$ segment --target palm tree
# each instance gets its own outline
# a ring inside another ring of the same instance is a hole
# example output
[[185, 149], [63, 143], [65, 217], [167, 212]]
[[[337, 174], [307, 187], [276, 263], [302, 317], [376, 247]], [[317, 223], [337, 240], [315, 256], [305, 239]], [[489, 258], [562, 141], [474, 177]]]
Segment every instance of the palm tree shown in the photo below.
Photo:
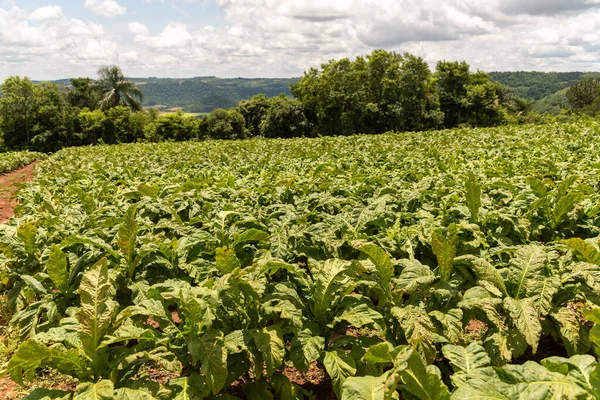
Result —
[[134, 83], [126, 79], [120, 68], [115, 65], [102, 67], [98, 71], [99, 78], [96, 82], [96, 86], [100, 93], [99, 108], [105, 110], [121, 105], [126, 106], [135, 111], [140, 111], [142, 108], [143, 93], [140, 89], [136, 87]]

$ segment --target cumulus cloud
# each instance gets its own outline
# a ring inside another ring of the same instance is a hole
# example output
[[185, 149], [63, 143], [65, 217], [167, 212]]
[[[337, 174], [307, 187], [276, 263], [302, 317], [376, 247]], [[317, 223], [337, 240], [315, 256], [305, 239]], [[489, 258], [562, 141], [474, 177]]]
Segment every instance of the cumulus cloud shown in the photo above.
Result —
[[599, 0], [525, 0], [506, 0], [501, 2], [500, 3], [500, 9], [509, 14], [549, 15], [561, 14], [567, 12], [579, 11], [591, 8], [596, 7], [600, 4]]
[[114, 17], [123, 15], [126, 11], [126, 8], [122, 6], [115, 0], [85, 0], [84, 6], [95, 14], [100, 15], [106, 17]]
[[117, 43], [106, 39], [106, 32], [100, 24], [65, 17], [59, 8], [47, 7], [31, 11], [15, 6], [5, 9], [0, 7], [0, 64], [9, 67], [8, 73], [18, 75], [28, 75], [36, 79], [43, 79], [78, 75], [93, 73], [98, 66], [118, 60], [119, 47]]
[[134, 36], [134, 42], [145, 45], [151, 48], [158, 49], [175, 49], [184, 48], [189, 45], [193, 38], [186, 25], [179, 23], [170, 23], [164, 28], [160, 34], [152, 36], [146, 26], [142, 24], [134, 22], [134, 23], [129, 24], [129, 30]]
[[[68, 17], [68, 9], [50, 5], [33, 11], [17, 7], [15, 0], [0, 0], [0, 63], [2, 70], [17, 70], [17, 65], [50, 73], [47, 68], [56, 68], [61, 76], [67, 73], [61, 66], [66, 62], [93, 70], [102, 59], [124, 64], [133, 76], [190, 76], [207, 75], [252, 77], [263, 76], [298, 76], [310, 66], [316, 66], [333, 58], [352, 57], [367, 53], [376, 48], [411, 52], [426, 59], [432, 66], [439, 59], [466, 60], [475, 68], [489, 70], [600, 70], [600, 0], [526, 0], [363, 0], [216, 0], [210, 4], [204, 0], [152, 0], [138, 1], [139, 6], [181, 11], [160, 25], [138, 14], [133, 2], [127, 3], [131, 20], [120, 19], [127, 24], [124, 33], [122, 25], [102, 25]], [[121, 0], [84, 0], [85, 6], [95, 14], [107, 17], [124, 16], [127, 12]], [[212, 17], [203, 17], [206, 8]], [[32, 60], [44, 60], [35, 65]]]
[[54, 5], [56, 6], [47, 6], [41, 7], [35, 10], [29, 14], [29, 19], [36, 21], [45, 21], [45, 20], [61, 18], [63, 15], [62, 10], [60, 6]]

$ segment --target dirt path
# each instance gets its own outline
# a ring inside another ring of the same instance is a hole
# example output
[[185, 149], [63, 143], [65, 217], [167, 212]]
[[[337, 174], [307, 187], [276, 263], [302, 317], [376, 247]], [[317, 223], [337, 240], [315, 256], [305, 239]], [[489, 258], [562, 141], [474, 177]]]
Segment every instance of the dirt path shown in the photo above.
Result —
[[16, 200], [12, 199], [18, 189], [15, 185], [16, 183], [27, 182], [31, 180], [35, 164], [35, 162], [23, 168], [4, 175], [0, 175], [0, 223], [6, 222], [11, 217], [14, 215], [14, 207], [17, 203]]

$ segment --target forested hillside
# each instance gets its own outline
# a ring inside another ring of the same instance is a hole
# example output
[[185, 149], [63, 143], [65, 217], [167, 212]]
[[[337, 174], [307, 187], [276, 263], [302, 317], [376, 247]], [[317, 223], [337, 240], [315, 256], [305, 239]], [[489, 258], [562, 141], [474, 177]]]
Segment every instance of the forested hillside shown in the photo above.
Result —
[[209, 112], [219, 108], [228, 108], [237, 106], [241, 100], [250, 98], [257, 94], [265, 94], [270, 97], [282, 94], [290, 95], [290, 85], [298, 79], [249, 79], [241, 78], [227, 79], [212, 77], [198, 77], [187, 79], [157, 78], [141, 78], [131, 79], [144, 91], [144, 106], [164, 105], [168, 108], [175, 107], [182, 107], [185, 111], [194, 112]]
[[599, 75], [598, 73], [580, 72], [552, 72], [518, 71], [516, 72], [493, 72], [489, 73], [490, 78], [494, 81], [510, 87], [516, 89], [521, 97], [533, 100], [539, 100], [571, 86], [575, 83], [588, 76]]
[[[196, 113], [207, 113], [219, 108], [227, 108], [236, 107], [241, 100], [248, 99], [258, 94], [266, 94], [269, 98], [282, 94], [290, 96], [290, 85], [298, 81], [298, 78], [279, 79], [275, 78], [220, 78], [212, 76], [208, 77], [180, 78], [130, 78], [144, 93], [143, 106], [148, 107], [163, 106], [159, 109], [180, 108], [187, 112]], [[62, 79], [51, 82], [60, 85], [70, 85], [70, 79]], [[35, 84], [41, 81], [34, 81]]]

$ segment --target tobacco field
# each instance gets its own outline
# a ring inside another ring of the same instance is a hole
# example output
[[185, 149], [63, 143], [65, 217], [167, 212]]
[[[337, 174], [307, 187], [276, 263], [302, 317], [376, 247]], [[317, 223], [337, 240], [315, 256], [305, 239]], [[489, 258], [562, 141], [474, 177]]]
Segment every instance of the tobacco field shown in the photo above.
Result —
[[[20, 384], [33, 380], [42, 368], [49, 368], [77, 382], [73, 390], [35, 389], [30, 399], [342, 399], [346, 400], [437, 399], [600, 399], [600, 327], [600, 124], [589, 122], [529, 127], [510, 127], [309, 139], [222, 141], [104, 146], [64, 149], [37, 164], [35, 178], [20, 191], [16, 217], [0, 227], [0, 291], [7, 324], [17, 331], [20, 343], [0, 372]], [[153, 379], [158, 370], [170, 378]]]
[[22, 152], [8, 152], [4, 153], [0, 152], [0, 174], [8, 173], [26, 166], [27, 165], [32, 163], [32, 162], [46, 158], [46, 155], [42, 153], [24, 151]]

